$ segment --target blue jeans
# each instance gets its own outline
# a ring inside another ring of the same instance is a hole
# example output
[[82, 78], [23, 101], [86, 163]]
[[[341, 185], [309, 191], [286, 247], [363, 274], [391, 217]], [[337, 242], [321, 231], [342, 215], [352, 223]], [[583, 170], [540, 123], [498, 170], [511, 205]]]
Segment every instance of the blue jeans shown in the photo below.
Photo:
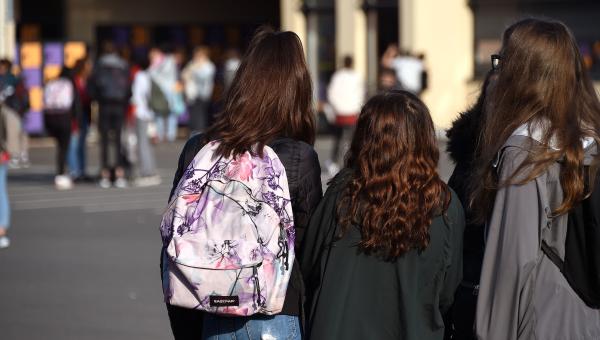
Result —
[[69, 172], [71, 177], [75, 178], [81, 175], [79, 171], [79, 159], [78, 155], [79, 137], [79, 133], [71, 134], [70, 141], [67, 156], [67, 163], [69, 168]]
[[0, 164], [0, 228], [8, 229], [10, 225], [10, 212], [9, 201], [7, 191], [6, 181], [7, 175], [7, 164]]
[[272, 316], [256, 315], [249, 317], [225, 317], [207, 313], [204, 317], [202, 334], [202, 338], [206, 340], [228, 340], [232, 339], [239, 340], [300, 340], [301, 338], [299, 318], [297, 316], [279, 315]]
[[164, 141], [165, 139], [170, 142], [175, 141], [177, 135], [178, 119], [177, 114], [172, 113], [167, 116], [168, 117], [156, 116], [155, 119], [157, 131], [157, 134], [160, 141]]

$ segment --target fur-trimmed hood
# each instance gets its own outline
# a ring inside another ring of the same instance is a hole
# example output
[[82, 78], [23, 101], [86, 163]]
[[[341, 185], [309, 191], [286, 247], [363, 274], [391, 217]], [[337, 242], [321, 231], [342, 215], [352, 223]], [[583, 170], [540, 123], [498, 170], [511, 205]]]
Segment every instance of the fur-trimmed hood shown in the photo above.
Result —
[[447, 147], [447, 151], [452, 159], [456, 163], [461, 163], [465, 162], [469, 163], [473, 160], [478, 136], [480, 132], [482, 111], [478, 106], [480, 105], [475, 105], [474, 107], [465, 112], [461, 113], [459, 117], [452, 123], [452, 127], [445, 132], [448, 139]]

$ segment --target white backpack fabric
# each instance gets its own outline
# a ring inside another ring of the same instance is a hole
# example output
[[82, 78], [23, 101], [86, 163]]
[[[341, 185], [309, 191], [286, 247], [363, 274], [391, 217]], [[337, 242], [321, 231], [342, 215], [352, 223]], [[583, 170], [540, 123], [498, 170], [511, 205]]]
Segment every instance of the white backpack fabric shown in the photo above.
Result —
[[289, 189], [285, 170], [277, 155], [270, 147], [265, 146], [262, 157], [247, 152], [233, 158], [219, 157], [214, 154], [219, 142], [211, 142], [201, 149], [187, 168], [179, 183], [163, 217], [160, 229], [163, 242], [163, 290], [166, 302], [172, 305], [225, 315], [250, 315], [258, 313], [270, 315], [279, 313], [282, 309], [295, 255], [294, 250], [295, 233]]
[[51, 112], [59, 112], [61, 113], [70, 111], [72, 107], [74, 99], [74, 87], [72, 82], [65, 78], [58, 78], [47, 83], [44, 88], [44, 109]]

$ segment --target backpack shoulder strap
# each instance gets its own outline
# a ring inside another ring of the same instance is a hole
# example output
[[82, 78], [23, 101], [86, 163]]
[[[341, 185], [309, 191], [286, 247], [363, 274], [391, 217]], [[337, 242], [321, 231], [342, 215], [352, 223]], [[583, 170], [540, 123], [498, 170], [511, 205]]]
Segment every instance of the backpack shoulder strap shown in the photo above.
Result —
[[564, 262], [556, 252], [549, 246], [545, 240], [542, 240], [541, 247], [541, 248], [543, 252], [558, 268], [562, 273], [564, 269]]

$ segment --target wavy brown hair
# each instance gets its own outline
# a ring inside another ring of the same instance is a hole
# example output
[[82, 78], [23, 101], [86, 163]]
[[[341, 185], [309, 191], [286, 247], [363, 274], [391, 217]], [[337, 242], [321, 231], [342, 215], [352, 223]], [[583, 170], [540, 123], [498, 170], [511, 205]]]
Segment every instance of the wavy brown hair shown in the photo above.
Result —
[[[536, 19], [525, 19], [509, 27], [504, 33], [501, 51], [501, 64], [491, 91], [478, 148], [479, 158], [472, 205], [476, 210], [478, 221], [484, 221], [492, 210], [497, 188], [507, 185], [527, 183], [543, 173], [552, 163], [562, 160], [560, 179], [564, 195], [563, 202], [553, 213], [560, 216], [585, 197], [582, 137], [593, 137], [599, 144], [600, 122], [600, 103], [583, 63], [577, 44], [570, 30], [561, 22]], [[493, 164], [501, 147], [517, 128], [524, 124], [529, 124], [530, 133], [535, 127], [543, 130], [542, 146], [532, 146], [524, 162], [519, 166], [506, 183], [500, 183]]]
[[346, 161], [346, 166], [353, 169], [353, 175], [346, 188], [338, 205], [338, 219], [342, 228], [342, 233], [353, 225], [359, 226], [361, 233], [360, 249], [368, 254], [374, 254], [388, 260], [394, 260], [412, 249], [424, 250], [429, 244], [429, 229], [433, 218], [447, 210], [451, 197], [447, 186], [440, 178], [436, 170], [439, 156], [432, 119], [426, 106], [417, 96], [405, 91], [393, 91], [375, 96], [366, 103], [359, 116], [354, 137]]
[[312, 102], [312, 85], [301, 42], [298, 36], [292, 32], [277, 32], [267, 27], [262, 27], [255, 34], [246, 53], [243, 58], [225, 99], [223, 111], [219, 114], [214, 125], [207, 131], [205, 139], [210, 140], [220, 139], [220, 144], [216, 152], [223, 156], [236, 155], [248, 151], [262, 153], [263, 146], [277, 137], [287, 137], [313, 144], [315, 137], [315, 121]]

